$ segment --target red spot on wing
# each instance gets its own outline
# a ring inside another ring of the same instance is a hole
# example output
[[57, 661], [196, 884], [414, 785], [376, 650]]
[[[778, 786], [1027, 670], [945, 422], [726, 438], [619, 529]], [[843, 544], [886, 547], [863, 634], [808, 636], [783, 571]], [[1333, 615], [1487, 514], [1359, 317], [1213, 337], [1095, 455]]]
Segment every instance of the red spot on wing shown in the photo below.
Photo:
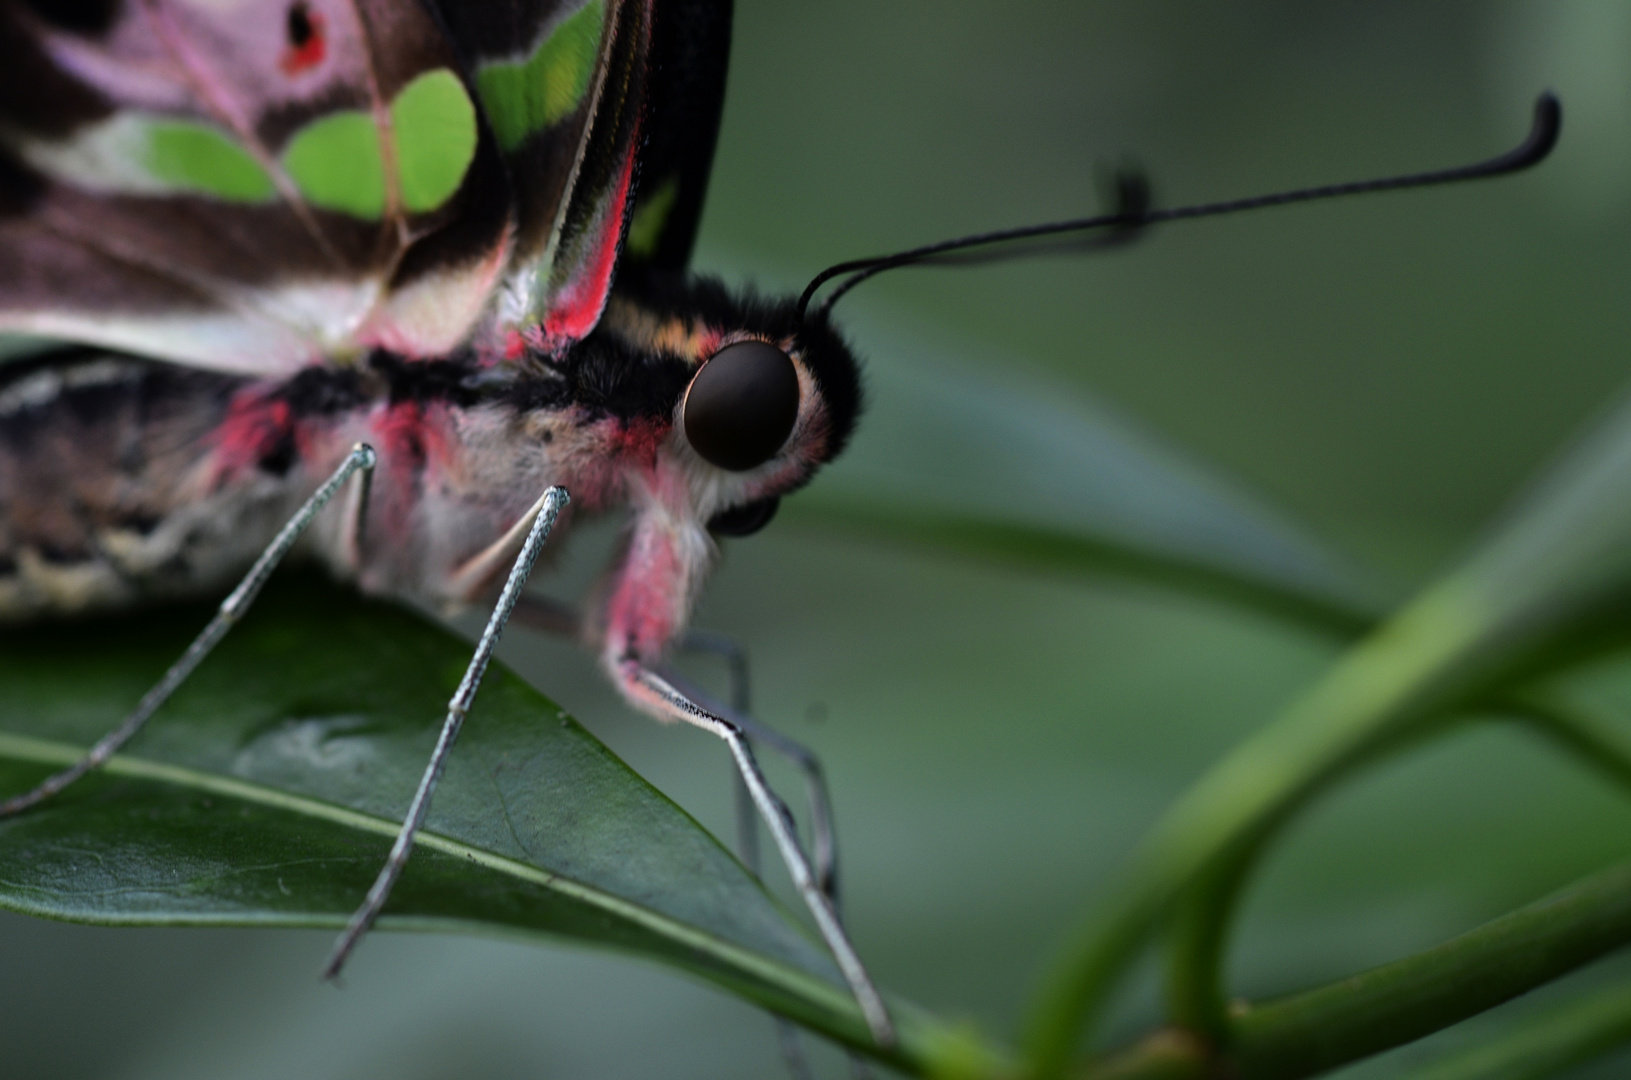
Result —
[[279, 60], [279, 66], [284, 73], [293, 76], [308, 71], [322, 63], [326, 56], [327, 42], [324, 21], [321, 14], [310, 11], [306, 3], [296, 3], [290, 10], [288, 18], [288, 33], [289, 43]]

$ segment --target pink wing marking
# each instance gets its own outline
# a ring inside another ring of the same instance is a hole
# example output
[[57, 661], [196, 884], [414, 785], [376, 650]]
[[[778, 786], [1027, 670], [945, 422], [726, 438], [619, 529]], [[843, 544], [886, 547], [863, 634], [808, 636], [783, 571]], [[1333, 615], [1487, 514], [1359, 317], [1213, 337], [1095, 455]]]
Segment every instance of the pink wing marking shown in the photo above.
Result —
[[626, 225], [627, 210], [637, 156], [632, 149], [638, 142], [638, 127], [629, 140], [631, 149], [622, 163], [613, 196], [607, 200], [595, 226], [598, 233], [592, 241], [592, 251], [572, 276], [556, 293], [539, 327], [528, 332], [534, 346], [545, 352], [556, 353], [588, 334], [598, 322], [606, 305]]

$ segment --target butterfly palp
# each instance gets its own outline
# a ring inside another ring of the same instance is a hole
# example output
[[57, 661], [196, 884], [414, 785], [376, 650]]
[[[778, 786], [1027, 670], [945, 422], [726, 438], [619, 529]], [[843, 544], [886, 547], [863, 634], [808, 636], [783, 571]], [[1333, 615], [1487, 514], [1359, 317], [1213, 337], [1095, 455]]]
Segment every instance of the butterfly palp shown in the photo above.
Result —
[[716, 536], [743, 537], [757, 533], [770, 523], [779, 509], [780, 499], [775, 496], [758, 500], [722, 511], [712, 516], [707, 523], [708, 531]]

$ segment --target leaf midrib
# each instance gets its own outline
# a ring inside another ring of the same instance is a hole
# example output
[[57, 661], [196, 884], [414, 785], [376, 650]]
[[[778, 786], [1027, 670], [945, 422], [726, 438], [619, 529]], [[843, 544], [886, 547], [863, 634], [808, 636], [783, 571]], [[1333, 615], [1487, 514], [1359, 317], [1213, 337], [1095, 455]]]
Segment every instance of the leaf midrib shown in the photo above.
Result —
[[[702, 954], [715, 956], [737, 971], [748, 972], [807, 1001], [818, 1001], [839, 1015], [859, 1013], [851, 1000], [834, 986], [659, 912], [557, 873], [538, 868], [426, 829], [416, 835], [415, 845], [469, 861], [493, 871], [540, 886], [618, 916]], [[253, 803], [388, 837], [395, 837], [401, 823], [341, 806], [235, 778], [120, 753], [100, 767], [108, 775], [148, 780]], [[83, 755], [85, 748], [66, 743], [0, 731], [0, 758], [52, 765], [70, 765]], [[447, 925], [447, 919], [422, 920], [409, 917], [391, 920], [400, 926]]]

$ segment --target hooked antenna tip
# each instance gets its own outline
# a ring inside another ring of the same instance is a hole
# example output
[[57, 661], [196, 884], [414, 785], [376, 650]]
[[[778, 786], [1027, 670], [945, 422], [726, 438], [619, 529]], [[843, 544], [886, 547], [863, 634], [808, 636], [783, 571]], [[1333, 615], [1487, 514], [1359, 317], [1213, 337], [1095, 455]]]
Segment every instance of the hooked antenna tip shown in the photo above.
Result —
[[1528, 160], [1535, 163], [1547, 157], [1557, 143], [1561, 132], [1562, 116], [1561, 101], [1550, 89], [1544, 91], [1537, 97], [1534, 107], [1534, 120], [1530, 135], [1523, 149], [1528, 151]]

